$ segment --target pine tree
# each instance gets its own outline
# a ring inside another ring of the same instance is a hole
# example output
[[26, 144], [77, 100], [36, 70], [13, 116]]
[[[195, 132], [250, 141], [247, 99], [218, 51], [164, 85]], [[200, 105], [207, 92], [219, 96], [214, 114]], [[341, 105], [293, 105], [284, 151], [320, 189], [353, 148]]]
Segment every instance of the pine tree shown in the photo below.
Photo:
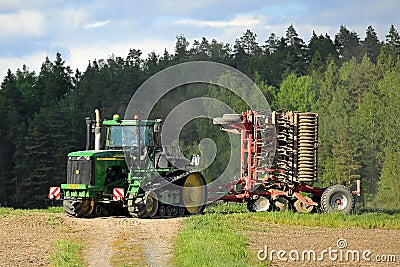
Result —
[[400, 163], [400, 151], [391, 151], [388, 152], [383, 165], [381, 178], [379, 182], [378, 192], [375, 201], [376, 205], [375, 208], [377, 207], [386, 209], [395, 210], [400, 209], [400, 196], [399, 192], [400, 184], [400, 178], [398, 174], [398, 167]]
[[291, 73], [295, 73], [301, 75], [306, 73], [308, 68], [309, 63], [307, 57], [307, 48], [304, 42], [298, 35], [292, 23], [288, 28], [286, 32], [285, 40], [287, 48], [286, 58], [284, 63], [285, 67], [285, 77]]
[[277, 38], [273, 32], [267, 41], [265, 47], [264, 45], [263, 62], [264, 62], [261, 70], [260, 71], [260, 75], [264, 74], [265, 79], [267, 83], [272, 85], [278, 87], [281, 82], [285, 77], [283, 74], [285, 72], [286, 66], [285, 62], [287, 55], [287, 50], [288, 50], [285, 38], [281, 37], [282, 38]]
[[355, 107], [359, 107], [361, 100], [362, 94], [367, 91], [371, 88], [375, 88], [382, 77], [382, 75], [378, 68], [373, 64], [369, 58], [365, 55], [359, 65], [354, 58], [349, 61], [344, 63], [340, 71], [340, 76], [344, 86], [348, 89], [350, 93], [351, 101], [355, 106]]
[[35, 207], [44, 207], [46, 198], [50, 184], [49, 179], [54, 173], [51, 171], [55, 168], [52, 150], [49, 140], [52, 132], [46, 130], [45, 124], [47, 123], [37, 116], [32, 120], [25, 139], [25, 145], [22, 159], [26, 167], [18, 178], [18, 181], [16, 189], [16, 206], [24, 208]]
[[351, 60], [352, 57], [354, 57], [358, 60], [361, 60], [362, 56], [362, 48], [360, 43], [360, 39], [357, 33], [353, 31], [354, 32], [350, 32], [346, 27], [342, 25], [340, 28], [339, 32], [335, 37], [335, 44], [339, 53], [340, 59], [342, 63]]
[[180, 35], [176, 37], [175, 51], [174, 60], [177, 63], [186, 62], [189, 56], [189, 43], [184, 35]]
[[256, 39], [257, 35], [249, 30], [248, 30], [238, 39], [236, 39], [234, 47], [233, 56], [234, 67], [246, 74], [250, 76], [254, 75], [254, 71], [257, 67], [257, 58], [260, 53], [261, 55], [261, 49], [258, 45]]
[[[325, 36], [321, 35], [317, 36], [314, 31], [313, 34], [308, 45], [308, 49], [307, 54], [308, 60], [313, 60], [317, 53], [320, 55], [316, 57], [318, 58], [320, 57], [322, 62], [327, 66], [333, 58], [336, 63], [338, 62], [339, 58], [338, 53], [334, 44], [329, 35], [326, 34]], [[314, 65], [311, 61], [312, 66], [313, 68], [313, 65], [315, 69], [315, 62]], [[322, 64], [318, 67], [322, 68]]]
[[381, 43], [378, 38], [376, 33], [370, 24], [367, 29], [366, 32], [366, 36], [363, 42], [362, 43], [362, 47], [365, 54], [370, 58], [371, 62], [372, 62], [376, 64], [377, 62], [381, 47]]
[[210, 45], [208, 41], [204, 36], [201, 41], [200, 43], [198, 40], [194, 40], [192, 47], [190, 50], [191, 59], [194, 60], [201, 61], [208, 60], [210, 56]]
[[399, 61], [400, 51], [400, 36], [397, 30], [394, 26], [392, 24], [387, 35], [386, 36], [386, 41], [382, 46], [380, 54], [378, 58], [378, 62], [380, 66], [381, 66], [386, 70], [390, 70], [395, 67], [397, 62]]
[[213, 39], [209, 47], [210, 52], [210, 60], [216, 62], [227, 64], [231, 63], [230, 62], [230, 58], [231, 48], [230, 44], [226, 43], [220, 43]]

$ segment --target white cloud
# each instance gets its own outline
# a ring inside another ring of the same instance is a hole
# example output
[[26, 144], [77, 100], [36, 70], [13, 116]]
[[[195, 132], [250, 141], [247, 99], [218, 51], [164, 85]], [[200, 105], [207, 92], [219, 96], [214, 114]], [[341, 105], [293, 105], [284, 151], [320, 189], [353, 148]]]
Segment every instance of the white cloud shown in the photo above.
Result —
[[14, 73], [15, 73], [17, 69], [21, 69], [23, 65], [26, 65], [29, 69], [31, 71], [35, 71], [37, 74], [39, 70], [47, 55], [45, 52], [39, 52], [23, 57], [14, 57], [0, 58], [0, 77], [2, 80], [7, 73], [8, 68], [9, 69]]
[[258, 41], [261, 46], [272, 32], [283, 37], [288, 26], [292, 23], [301, 38], [307, 43], [314, 29], [318, 35], [328, 33], [333, 39], [342, 24], [355, 31], [362, 37], [368, 25], [372, 24], [383, 41], [390, 24], [396, 23], [399, 0], [386, 0], [392, 4], [389, 8], [378, 0], [373, 1], [360, 11], [361, 0], [350, 3], [345, 7], [337, 1], [301, 1], [296, 0], [287, 2], [279, 0], [254, 0], [251, 5], [244, 1], [219, 1], [215, 0], [193, 1], [180, 0], [128, 1], [115, 1], [93, 0], [88, 2], [80, 1], [50, 0], [0, 0], [0, 75], [5, 73], [8, 68], [14, 71], [25, 64], [37, 72], [46, 55], [53, 59], [56, 52], [61, 52], [66, 64], [74, 70], [78, 67], [82, 72], [86, 69], [88, 62], [94, 59], [106, 59], [112, 54], [126, 58], [129, 48], [141, 49], [145, 58], [152, 50], [161, 55], [165, 47], [172, 54], [177, 35], [183, 34], [192, 45], [194, 39], [199, 40], [204, 37], [210, 40], [214, 38], [218, 41], [233, 44], [248, 28], [256, 34]]
[[215, 5], [216, 0], [189, 1], [185, 0], [158, 0], [154, 1], [147, 1], [146, 5], [150, 7], [155, 13], [170, 16], [185, 15], [198, 13], [201, 10], [207, 9]]
[[25, 38], [23, 39], [31, 38], [35, 38], [42, 37], [45, 33], [46, 29], [45, 28], [46, 23], [45, 22], [46, 20], [44, 15], [36, 11], [26, 10], [22, 10], [15, 13], [7, 14], [0, 14], [0, 37], [3, 42], [10, 40], [14, 38]]
[[98, 21], [91, 23], [89, 23], [84, 25], [84, 29], [89, 29], [101, 27], [106, 25], [110, 23], [110, 21], [108, 20], [104, 21]]
[[66, 65], [70, 66], [74, 71], [78, 68], [81, 72], [85, 71], [88, 65], [89, 61], [93, 61], [95, 59], [106, 59], [113, 55], [116, 57], [126, 58], [130, 49], [138, 49], [142, 51], [142, 57], [146, 58], [149, 53], [154, 51], [156, 54], [161, 55], [163, 54], [165, 48], [171, 53], [175, 44], [173, 39], [173, 41], [155, 38], [152, 39], [148, 39], [144, 41], [136, 41], [113, 43], [105, 42], [101, 43], [97, 42], [96, 45], [78, 45], [71, 48], [69, 52], [70, 58], [66, 59]]
[[32, 9], [36, 8], [37, 9], [41, 9], [60, 4], [64, 0], [32, 0], [28, 1], [24, 0], [1, 0], [0, 5], [0, 10], [9, 10], [7, 11], [13, 10], [28, 9]]
[[65, 29], [74, 30], [79, 29], [87, 18], [90, 17], [90, 10], [88, 10], [84, 7], [74, 7], [70, 6], [72, 7], [67, 7], [57, 10], [51, 15], [51, 19], [54, 23], [53, 27], [65, 30]]
[[258, 26], [263, 24], [266, 22], [266, 18], [264, 16], [248, 15], [237, 15], [231, 20], [224, 21], [220, 20], [221, 21], [193, 20], [188, 19], [178, 20], [174, 22], [177, 24], [179, 24], [191, 26], [208, 27], [220, 28], [231, 27], [240, 27], [247, 26], [245, 27]]

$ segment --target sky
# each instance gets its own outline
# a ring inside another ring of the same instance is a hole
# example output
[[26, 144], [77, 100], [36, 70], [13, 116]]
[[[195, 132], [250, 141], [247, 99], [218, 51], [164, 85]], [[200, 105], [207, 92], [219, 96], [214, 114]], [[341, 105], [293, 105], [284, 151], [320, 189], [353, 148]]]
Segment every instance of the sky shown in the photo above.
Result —
[[126, 58], [130, 49], [140, 49], [145, 57], [151, 52], [162, 55], [165, 49], [173, 53], [177, 35], [184, 35], [190, 43], [205, 36], [210, 42], [213, 38], [220, 42], [233, 44], [248, 28], [256, 34], [258, 43], [263, 44], [273, 32], [278, 36], [284, 36], [287, 28], [292, 24], [301, 38], [308, 43], [313, 31], [318, 35], [327, 33], [333, 40], [342, 25], [355, 32], [363, 39], [368, 26], [372, 25], [381, 41], [385, 40], [385, 36], [392, 24], [400, 31], [400, 0], [287, 0], [140, 0], [112, 0], [90, 0], [86, 1], [72, 0], [0, 0], [0, 74], [3, 78], [9, 68], [13, 72], [25, 65], [32, 71], [38, 72], [47, 55], [52, 61], [59, 51], [67, 66], [84, 71], [91, 60], [98, 59], [106, 59], [113, 55]]

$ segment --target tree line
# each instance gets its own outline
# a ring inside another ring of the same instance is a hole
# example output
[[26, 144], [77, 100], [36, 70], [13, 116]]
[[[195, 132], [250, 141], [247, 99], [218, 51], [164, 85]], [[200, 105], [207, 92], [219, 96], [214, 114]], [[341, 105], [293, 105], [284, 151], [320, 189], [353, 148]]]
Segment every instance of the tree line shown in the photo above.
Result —
[[[290, 24], [285, 35], [280, 37], [273, 33], [262, 43], [258, 43], [256, 34], [249, 29], [231, 44], [203, 38], [190, 44], [183, 35], [177, 36], [175, 48], [172, 53], [166, 50], [160, 55], [153, 52], [144, 57], [140, 49], [130, 49], [126, 58], [113, 56], [108, 58], [91, 61], [83, 72], [70, 69], [58, 52], [54, 60], [45, 59], [37, 74], [24, 65], [14, 73], [9, 70], [1, 83], [0, 98], [0, 112], [2, 116], [0, 132], [0, 205], [27, 208], [44, 207], [49, 186], [63, 183], [66, 178], [66, 156], [68, 152], [85, 149], [85, 117], [93, 117], [93, 110], [99, 107], [104, 117], [111, 118], [114, 113], [123, 114], [133, 93], [147, 78], [165, 68], [179, 63], [198, 60], [214, 61], [234, 67], [252, 78], [265, 95], [272, 109], [318, 112], [320, 121], [319, 134], [319, 186], [327, 186], [334, 183], [347, 184], [355, 179], [361, 179], [363, 193], [359, 203], [363, 207], [400, 208], [400, 180], [397, 169], [400, 164], [400, 122], [398, 109], [400, 105], [400, 36], [394, 25], [390, 26], [384, 41], [380, 40], [372, 26], [367, 27], [364, 40], [355, 32], [342, 25], [334, 38], [314, 32], [307, 44], [297, 33], [294, 26]], [[178, 88], [160, 100], [152, 115], [163, 118], [175, 104], [198, 95], [219, 98], [239, 112], [246, 107], [215, 88], [190, 85]], [[188, 126], [181, 141], [187, 151], [197, 149], [198, 140], [211, 136], [219, 146], [223, 147], [226, 139], [225, 133], [209, 131], [213, 126], [208, 120], [200, 119]], [[221, 171], [229, 156], [222, 148], [213, 164], [205, 173], [210, 176]]]

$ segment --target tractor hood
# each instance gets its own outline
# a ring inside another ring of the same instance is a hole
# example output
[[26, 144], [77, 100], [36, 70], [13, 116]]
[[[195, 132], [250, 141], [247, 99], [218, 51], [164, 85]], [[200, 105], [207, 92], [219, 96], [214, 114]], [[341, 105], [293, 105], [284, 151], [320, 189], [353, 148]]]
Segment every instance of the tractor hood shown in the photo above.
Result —
[[68, 154], [68, 157], [92, 157], [97, 159], [101, 159], [116, 160], [124, 159], [124, 154], [123, 150], [90, 150], [86, 151], [80, 151], [72, 152]]

